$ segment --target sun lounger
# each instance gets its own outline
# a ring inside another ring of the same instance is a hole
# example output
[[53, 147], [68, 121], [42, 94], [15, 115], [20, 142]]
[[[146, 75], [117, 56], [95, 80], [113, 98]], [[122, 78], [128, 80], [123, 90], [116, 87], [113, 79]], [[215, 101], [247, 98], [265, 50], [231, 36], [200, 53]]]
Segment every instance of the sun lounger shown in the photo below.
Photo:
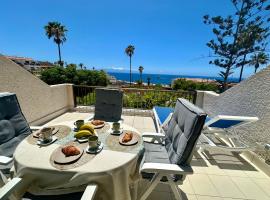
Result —
[[[243, 125], [257, 121], [258, 119], [257, 117], [237, 116], [221, 115], [213, 117], [207, 117], [204, 125], [203, 132], [200, 137], [197, 145], [200, 149], [202, 151], [206, 149], [212, 148], [223, 149], [231, 151], [244, 151], [249, 149], [249, 147], [241, 142], [236, 138], [231, 135], [227, 134], [228, 130], [234, 128], [239, 127]], [[172, 108], [164, 107], [153, 107], [153, 111], [158, 132], [164, 133], [167, 127], [171, 117], [172, 113]], [[226, 145], [216, 145], [211, 136], [207, 134], [211, 134], [223, 143]]]
[[153, 111], [155, 123], [157, 130], [160, 134], [160, 132], [164, 133], [164, 130], [162, 129], [166, 128], [167, 125], [169, 121], [170, 120], [174, 110], [172, 109], [174, 108], [166, 107], [155, 106], [154, 108], [153, 106]]

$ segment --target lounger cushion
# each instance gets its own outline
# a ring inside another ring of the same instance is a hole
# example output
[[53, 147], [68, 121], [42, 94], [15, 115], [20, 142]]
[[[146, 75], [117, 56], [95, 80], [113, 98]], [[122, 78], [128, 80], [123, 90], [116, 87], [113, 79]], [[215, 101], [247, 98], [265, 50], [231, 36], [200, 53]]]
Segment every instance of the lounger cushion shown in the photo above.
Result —
[[[144, 162], [147, 163], [161, 163], [170, 164], [170, 162], [167, 151], [164, 145], [156, 144], [152, 143], [144, 142]], [[150, 179], [152, 178], [154, 174], [153, 173], [149, 173], [143, 172], [141, 174], [143, 179]], [[167, 181], [164, 179], [163, 177], [163, 181]]]
[[30, 128], [24, 116], [21, 111], [16, 95], [12, 93], [1, 93], [0, 96], [0, 155], [8, 156], [12, 156], [17, 146], [24, 138], [28, 136], [31, 132]]
[[115, 89], [99, 88], [97, 89], [96, 90], [96, 97], [95, 110], [95, 114], [94, 119], [109, 121], [113, 122], [118, 121], [121, 119], [122, 110], [122, 106], [123, 92], [119, 90]]
[[165, 142], [165, 146], [169, 156], [170, 161], [172, 164], [185, 165], [188, 161], [191, 155], [191, 153], [201, 132], [206, 116], [206, 114], [200, 109], [191, 103], [184, 99], [178, 99], [176, 105], [174, 113], [170, 122], [168, 130], [166, 133]]
[[13, 138], [15, 137], [15, 130], [10, 121], [8, 120], [0, 120], [0, 145], [7, 142]]
[[[161, 144], [155, 144], [144, 142], [145, 151], [144, 160], [145, 163], [168, 163], [180, 165], [182, 166], [189, 165], [190, 159], [197, 140], [201, 132], [206, 116], [204, 112], [186, 100], [182, 99], [177, 99], [176, 106], [172, 118], [169, 123], [168, 129], [165, 135], [165, 147]], [[148, 173], [142, 172], [142, 178], [149, 178], [153, 177], [153, 173]], [[171, 175], [174, 181], [182, 179], [182, 175]], [[163, 176], [163, 181], [166, 181]]]
[[152, 143], [144, 142], [145, 154], [145, 162], [160, 163], [164, 163], [169, 164], [170, 162], [167, 151], [163, 145], [157, 144]]

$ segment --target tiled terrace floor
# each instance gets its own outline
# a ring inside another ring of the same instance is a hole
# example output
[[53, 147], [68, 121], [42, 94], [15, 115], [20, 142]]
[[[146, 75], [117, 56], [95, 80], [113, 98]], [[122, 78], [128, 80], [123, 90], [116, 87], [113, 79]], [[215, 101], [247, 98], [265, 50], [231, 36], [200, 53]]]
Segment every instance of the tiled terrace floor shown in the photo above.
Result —
[[[179, 186], [182, 191], [183, 199], [202, 200], [234, 200], [252, 199], [265, 200], [270, 199], [270, 177], [269, 177], [253, 165], [249, 163], [236, 153], [217, 151], [210, 151], [205, 153], [205, 155], [197, 153], [193, 156], [192, 165], [195, 174], [187, 176], [187, 177], [183, 184]], [[128, 116], [123, 116], [124, 122], [125, 123], [134, 127], [140, 132], [149, 131], [156, 131], [152, 117]], [[173, 194], [167, 185], [159, 185], [149, 197], [148, 200], [174, 200]], [[49, 122], [47, 125], [67, 121], [73, 121], [79, 119], [85, 119], [93, 114], [87, 113], [65, 113], [65, 114]], [[140, 184], [141, 186], [145, 188], [145, 184]]]

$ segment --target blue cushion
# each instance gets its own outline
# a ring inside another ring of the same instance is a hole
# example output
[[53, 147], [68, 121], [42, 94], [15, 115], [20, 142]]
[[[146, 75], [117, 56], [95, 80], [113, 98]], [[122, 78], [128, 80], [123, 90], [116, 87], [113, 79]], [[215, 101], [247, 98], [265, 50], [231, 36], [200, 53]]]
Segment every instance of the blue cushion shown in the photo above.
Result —
[[191, 155], [193, 149], [196, 144], [197, 140], [201, 133], [205, 120], [206, 116], [205, 112], [200, 109], [191, 103], [184, 99], [178, 99], [176, 105], [173, 115], [168, 127], [165, 138], [165, 146], [169, 156], [170, 162], [174, 164], [183, 165], [188, 164], [189, 159]]
[[15, 134], [15, 130], [13, 126], [12, 127], [12, 123], [8, 120], [0, 120], [0, 145], [7, 142], [16, 136]]
[[113, 122], [118, 121], [121, 119], [122, 110], [122, 106], [123, 92], [117, 89], [98, 88], [95, 90], [96, 92], [95, 114], [94, 119], [109, 121]]
[[156, 112], [161, 124], [163, 124], [167, 118], [170, 114], [171, 113], [173, 113], [173, 108], [166, 107], [162, 107], [156, 106], [152, 109], [155, 109]]
[[24, 138], [28, 136], [31, 132], [30, 128], [22, 112], [16, 96], [15, 94], [11, 93], [1, 93], [0, 96], [0, 155], [8, 156], [12, 156], [17, 146]]
[[243, 123], [243, 121], [241, 120], [231, 120], [221, 119], [209, 125], [208, 127], [221, 128], [225, 128], [223, 129], [229, 128], [233, 126], [237, 125], [241, 123]]

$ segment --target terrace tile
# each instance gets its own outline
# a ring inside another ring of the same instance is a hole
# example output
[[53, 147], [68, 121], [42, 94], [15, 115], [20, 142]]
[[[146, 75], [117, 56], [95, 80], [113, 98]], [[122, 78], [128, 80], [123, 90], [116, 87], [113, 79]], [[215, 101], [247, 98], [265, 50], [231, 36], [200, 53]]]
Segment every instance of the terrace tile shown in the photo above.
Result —
[[236, 184], [239, 189], [245, 196], [247, 198], [262, 200], [269, 200], [269, 196], [255, 183], [249, 178], [237, 177], [232, 177], [233, 182]]
[[[219, 194], [218, 192], [212, 183], [208, 176], [209, 175], [201, 174], [191, 174], [193, 175], [189, 175], [187, 178], [190, 182], [195, 194], [200, 195], [215, 196], [219, 196]], [[184, 182], [185, 184], [185, 181]]]
[[197, 200], [223, 200], [223, 198], [219, 197], [210, 196], [196, 195]]
[[267, 179], [260, 179], [252, 178], [253, 182], [263, 190], [269, 197], [270, 200], [270, 182], [269, 178]]
[[[187, 176], [183, 184], [178, 186], [181, 190], [183, 199], [200, 200], [221, 200], [219, 199], [228, 200], [260, 199], [270, 199], [270, 178], [254, 165], [248, 162], [240, 155], [238, 153], [213, 150], [211, 151], [207, 151], [203, 153], [195, 152], [191, 164], [195, 174]], [[153, 119], [150, 117], [123, 115], [124, 123], [134, 127], [141, 132], [155, 132], [155, 125]], [[174, 200], [174, 196], [170, 188], [165, 184], [159, 184], [154, 190], [148, 198], [148, 200]], [[66, 121], [74, 121], [78, 119], [84, 119], [93, 115], [93, 113], [68, 112], [60, 116], [45, 125], [49, 125]], [[147, 186], [148, 180], [141, 180], [139, 187], [139, 191], [143, 191]]]
[[195, 194], [190, 182], [188, 178], [186, 178], [183, 184], [178, 186], [181, 190], [183, 193], [192, 195]]
[[209, 175], [209, 177], [211, 181], [214, 185], [214, 186], [217, 190], [221, 197], [239, 198], [245, 198], [245, 197], [242, 193], [237, 187], [236, 184], [233, 183], [231, 178], [227, 176], [221, 176], [213, 175]]

